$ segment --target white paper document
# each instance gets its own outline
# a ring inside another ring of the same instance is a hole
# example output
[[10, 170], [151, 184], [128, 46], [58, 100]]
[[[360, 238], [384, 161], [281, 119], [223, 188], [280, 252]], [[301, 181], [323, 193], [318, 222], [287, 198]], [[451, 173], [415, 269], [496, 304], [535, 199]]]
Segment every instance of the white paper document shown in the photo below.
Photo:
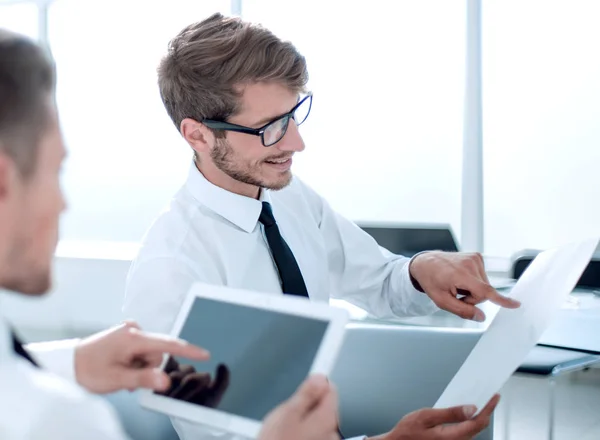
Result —
[[513, 288], [510, 296], [522, 302], [519, 309], [500, 309], [491, 323], [435, 405], [435, 409], [470, 404], [476, 405], [479, 412], [485, 405], [501, 388], [523, 361], [536, 344], [574, 287], [590, 260], [598, 245], [598, 239], [594, 239], [575, 243], [540, 253], [526, 270]]

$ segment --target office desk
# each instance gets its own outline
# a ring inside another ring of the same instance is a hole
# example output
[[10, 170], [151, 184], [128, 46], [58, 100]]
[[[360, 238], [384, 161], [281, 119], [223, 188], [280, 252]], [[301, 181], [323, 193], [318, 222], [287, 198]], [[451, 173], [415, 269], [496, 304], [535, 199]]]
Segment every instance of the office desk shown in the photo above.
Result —
[[559, 311], [558, 315], [551, 325], [541, 338], [538, 344], [574, 350], [584, 351], [593, 354], [600, 354], [600, 298], [589, 291], [579, 289], [570, 296], [570, 301]]
[[[540, 340], [538, 344], [574, 350], [584, 351], [593, 354], [600, 354], [600, 298], [589, 291], [584, 289], [576, 289], [569, 297], [550, 326]], [[482, 323], [465, 320], [446, 311], [439, 311], [430, 316], [399, 318], [384, 320], [377, 320], [368, 316], [366, 312], [354, 307], [342, 306], [350, 310], [352, 320], [358, 322], [375, 323], [389, 325], [408, 325], [459, 328], [468, 328], [485, 330], [500, 308], [492, 303], [487, 302], [478, 306], [486, 313], [486, 321]], [[499, 289], [500, 293], [508, 289]]]

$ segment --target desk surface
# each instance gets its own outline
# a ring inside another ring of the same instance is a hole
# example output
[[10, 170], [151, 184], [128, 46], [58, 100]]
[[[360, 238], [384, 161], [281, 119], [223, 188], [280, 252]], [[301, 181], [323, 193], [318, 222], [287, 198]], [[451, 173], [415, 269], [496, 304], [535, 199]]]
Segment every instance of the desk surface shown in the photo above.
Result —
[[[594, 354], [600, 354], [600, 298], [587, 290], [576, 289], [569, 297], [550, 326], [540, 340], [539, 344], [588, 352]], [[403, 318], [398, 318], [391, 320], [376, 320], [368, 316], [366, 312], [352, 306], [343, 306], [350, 310], [352, 320], [358, 322], [374, 323], [392, 325], [409, 325], [456, 328], [468, 328], [485, 330], [492, 320], [499, 309], [496, 305], [488, 302], [479, 306], [486, 315], [486, 321], [481, 323], [465, 320], [442, 310], [430, 316]]]
[[571, 301], [563, 306], [558, 315], [551, 325], [541, 338], [539, 344], [588, 352], [592, 354], [600, 354], [600, 298], [588, 291], [579, 291], [571, 295]]

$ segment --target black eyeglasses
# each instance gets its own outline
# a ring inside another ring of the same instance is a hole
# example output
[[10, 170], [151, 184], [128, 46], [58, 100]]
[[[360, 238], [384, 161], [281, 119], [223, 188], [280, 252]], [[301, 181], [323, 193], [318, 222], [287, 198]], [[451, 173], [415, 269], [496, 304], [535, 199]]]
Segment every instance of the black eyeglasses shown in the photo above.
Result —
[[252, 128], [226, 122], [206, 119], [201, 122], [206, 126], [213, 129], [237, 132], [258, 136], [260, 136], [262, 143], [265, 147], [269, 147], [280, 141], [284, 136], [287, 130], [290, 119], [294, 120], [297, 126], [301, 125], [307, 118], [310, 112], [312, 104], [312, 93], [309, 93], [296, 104], [296, 106], [289, 112], [276, 118], [260, 128]]

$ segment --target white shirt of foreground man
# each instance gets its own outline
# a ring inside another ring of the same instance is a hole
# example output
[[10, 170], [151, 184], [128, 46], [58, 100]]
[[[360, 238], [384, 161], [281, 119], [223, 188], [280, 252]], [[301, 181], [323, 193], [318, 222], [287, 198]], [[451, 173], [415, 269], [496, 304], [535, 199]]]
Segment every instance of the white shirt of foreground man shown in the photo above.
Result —
[[[123, 432], [114, 412], [108, 404], [98, 397], [91, 395], [74, 383], [74, 348], [77, 341], [68, 341], [55, 343], [35, 344], [28, 349], [43, 368], [37, 368], [16, 354], [13, 350], [10, 330], [4, 320], [0, 317], [0, 388], [2, 395], [0, 402], [0, 438], [4, 440], [33, 440], [50, 439], [73, 440], [126, 440], [127, 436]], [[36, 351], [36, 346], [42, 349]]]
[[[354, 224], [335, 213], [324, 200], [297, 178], [286, 188], [276, 192], [262, 189], [260, 201], [229, 192], [208, 182], [192, 163], [186, 184], [176, 195], [169, 207], [151, 227], [129, 274], [124, 309], [125, 315], [139, 321], [143, 327], [152, 331], [169, 332], [185, 295], [193, 283], [199, 281], [275, 294], [282, 294], [280, 281], [259, 218], [263, 201], [269, 201], [282, 234], [292, 250], [302, 272], [311, 300], [327, 302], [330, 297], [345, 299], [379, 317], [427, 314], [437, 309], [429, 297], [413, 287], [408, 271], [408, 258], [392, 254], [379, 247], [374, 240]], [[198, 438], [199, 432], [189, 423], [175, 423], [180, 436], [185, 439]], [[186, 435], [186, 426], [195, 432]], [[218, 438], [223, 434], [212, 433]]]
[[[0, 411], [5, 417], [0, 418], [0, 439], [5, 440], [35, 440], [50, 439], [73, 440], [127, 440], [112, 408], [106, 402], [89, 394], [86, 390], [97, 393], [109, 393], [120, 390], [144, 387], [160, 389], [167, 385], [167, 378], [154, 369], [165, 351], [173, 355], [198, 360], [206, 359], [208, 353], [183, 341], [141, 332], [135, 323], [125, 323], [81, 340], [76, 339], [38, 343], [22, 346], [0, 315]], [[337, 393], [324, 376], [314, 375], [301, 385], [291, 398], [267, 415], [259, 440], [278, 440], [282, 438], [300, 440], [323, 440], [336, 437], [337, 415]]]

